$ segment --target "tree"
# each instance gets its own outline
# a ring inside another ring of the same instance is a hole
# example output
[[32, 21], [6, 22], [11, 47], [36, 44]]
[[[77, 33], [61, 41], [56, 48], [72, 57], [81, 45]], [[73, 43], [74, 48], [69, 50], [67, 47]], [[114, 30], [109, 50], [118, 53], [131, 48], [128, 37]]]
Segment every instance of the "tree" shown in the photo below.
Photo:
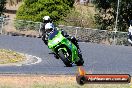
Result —
[[10, 6], [15, 5], [22, 1], [23, 0], [6, 0], [7, 2], [8, 4], [9, 2], [9, 5], [12, 5]]
[[2, 15], [5, 10], [5, 6], [6, 2], [5, 0], [0, 0], [0, 17]]
[[24, 0], [24, 2], [19, 8], [17, 12], [17, 19], [25, 20], [38, 21], [42, 21], [43, 16], [48, 15], [56, 22], [63, 19], [62, 18], [62, 17], [67, 15], [68, 12], [71, 7], [72, 9], [74, 2], [74, 0]]
[[0, 0], [0, 17], [6, 9], [5, 5], [7, 4], [5, 3], [9, 3], [9, 5], [14, 5], [19, 4], [17, 3], [23, 1], [21, 0]]
[[[109, 30], [110, 28], [111, 30], [114, 29], [115, 21], [116, 17], [117, 3], [118, 0], [95, 0], [94, 2], [96, 7], [98, 11], [98, 14], [95, 15], [96, 21], [99, 28], [104, 30], [105, 29]], [[118, 26], [117, 24], [118, 28], [118, 31], [126, 31], [129, 25], [129, 21], [132, 20], [132, 0], [120, 0], [119, 13], [118, 22]]]

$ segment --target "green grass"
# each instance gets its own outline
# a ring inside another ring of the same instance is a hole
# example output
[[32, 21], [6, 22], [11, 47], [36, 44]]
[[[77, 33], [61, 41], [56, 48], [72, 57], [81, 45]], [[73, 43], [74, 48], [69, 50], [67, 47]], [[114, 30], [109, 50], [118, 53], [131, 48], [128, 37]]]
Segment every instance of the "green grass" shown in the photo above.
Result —
[[19, 62], [25, 60], [27, 58], [25, 56], [18, 53], [14, 51], [2, 49], [0, 49], [0, 64], [4, 64], [13, 63]]
[[4, 86], [0, 86], [0, 88], [13, 88], [7, 85], [2, 85]]
[[47, 85], [41, 84], [35, 84], [30, 88], [130, 88], [130, 85], [128, 84], [88, 84], [82, 85], [82, 86], [75, 83], [69, 83], [71, 84], [67, 83], [63, 84], [57, 83], [55, 84], [51, 84]]

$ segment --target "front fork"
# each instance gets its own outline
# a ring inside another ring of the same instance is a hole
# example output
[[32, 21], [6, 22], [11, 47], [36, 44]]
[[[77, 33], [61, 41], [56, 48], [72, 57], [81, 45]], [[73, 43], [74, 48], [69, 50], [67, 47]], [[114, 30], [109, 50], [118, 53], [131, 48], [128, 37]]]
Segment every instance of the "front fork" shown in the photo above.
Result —
[[58, 52], [61, 50], [64, 50], [66, 52], [65, 56], [68, 57], [69, 55], [69, 54], [66, 48], [60, 48], [59, 47]]
[[74, 44], [71, 44], [72, 46], [70, 49], [72, 53], [72, 62], [74, 63], [80, 60], [79, 59], [77, 48]]

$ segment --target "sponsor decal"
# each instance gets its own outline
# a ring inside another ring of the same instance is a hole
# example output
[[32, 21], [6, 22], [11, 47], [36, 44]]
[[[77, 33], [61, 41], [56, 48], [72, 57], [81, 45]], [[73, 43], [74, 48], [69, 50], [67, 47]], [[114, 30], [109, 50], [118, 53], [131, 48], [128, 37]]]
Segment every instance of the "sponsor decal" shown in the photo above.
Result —
[[76, 76], [76, 80], [78, 84], [82, 85], [88, 83], [130, 83], [131, 79], [131, 76], [128, 74], [86, 74], [85, 70], [83, 69], [85, 68], [79, 67], [79, 72]]

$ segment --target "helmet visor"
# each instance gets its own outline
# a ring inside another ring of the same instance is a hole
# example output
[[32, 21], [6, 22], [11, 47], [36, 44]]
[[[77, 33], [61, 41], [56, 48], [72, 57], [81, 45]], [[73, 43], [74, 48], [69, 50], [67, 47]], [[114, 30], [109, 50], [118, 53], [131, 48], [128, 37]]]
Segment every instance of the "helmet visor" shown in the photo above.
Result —
[[54, 29], [52, 28], [48, 29], [46, 29], [46, 33], [49, 33]]
[[44, 20], [44, 23], [50, 23], [50, 20]]

